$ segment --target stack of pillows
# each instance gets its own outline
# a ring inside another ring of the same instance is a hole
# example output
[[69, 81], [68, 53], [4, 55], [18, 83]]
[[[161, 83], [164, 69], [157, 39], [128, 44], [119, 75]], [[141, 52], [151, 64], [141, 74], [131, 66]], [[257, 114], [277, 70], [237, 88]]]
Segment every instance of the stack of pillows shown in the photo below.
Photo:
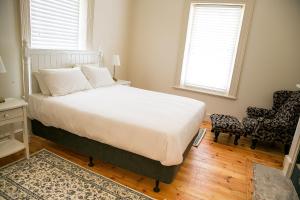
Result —
[[61, 96], [69, 94], [76, 92], [90, 89], [94, 88], [98, 88], [103, 86], [107, 86], [115, 84], [108, 69], [105, 67], [98, 67], [97, 64], [92, 64], [88, 65], [76, 66], [73, 68], [49, 69], [40, 69], [39, 72], [35, 72], [34, 75], [39, 85], [42, 94], [49, 96]]

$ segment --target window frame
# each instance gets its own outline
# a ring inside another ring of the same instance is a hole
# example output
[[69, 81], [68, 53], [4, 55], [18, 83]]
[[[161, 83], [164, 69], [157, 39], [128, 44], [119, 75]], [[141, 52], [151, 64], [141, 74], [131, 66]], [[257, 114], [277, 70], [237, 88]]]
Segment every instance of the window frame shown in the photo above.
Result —
[[[80, 25], [79, 30], [80, 28], [79, 38], [80, 36], [78, 49], [73, 49], [76, 51], [90, 50], [94, 48], [92, 43], [93, 39], [93, 34], [94, 14], [94, 10], [95, 0], [80, 0], [80, 17], [79, 21]], [[21, 32], [22, 48], [26, 48], [24, 47], [27, 46], [31, 49], [33, 49], [31, 43], [31, 0], [22, 0], [18, 3], [20, 3], [20, 14]], [[64, 49], [44, 49], [47, 50], [69, 50], [66, 48]]]
[[[181, 40], [178, 58], [178, 64], [177, 68], [175, 84], [174, 88], [189, 91], [203, 93], [205, 94], [219, 96], [232, 99], [237, 99], [238, 87], [239, 83], [242, 69], [243, 62], [246, 50], [247, 41], [250, 30], [255, 2], [255, 0], [187, 0], [186, 3], [183, 17], [182, 30]], [[232, 76], [229, 91], [228, 93], [218, 92], [220, 91], [206, 89], [198, 87], [188, 86], [182, 84], [181, 78], [184, 71], [184, 58], [187, 39], [187, 36], [189, 32], [189, 21], [191, 10], [193, 4], [211, 4], [234, 5], [244, 5], [244, 12], [238, 44], [236, 51], [236, 55], [235, 62], [233, 68]]]
[[78, 0], [79, 6], [78, 25], [78, 38], [76, 42], [77, 44], [76, 48], [51, 48], [48, 46], [44, 48], [35, 46], [33, 46], [32, 41], [32, 28], [31, 24], [32, 20], [32, 0], [29, 0], [29, 22], [30, 20], [29, 35], [30, 45], [31, 49], [36, 49], [55, 50], [85, 50], [86, 48], [86, 26], [85, 28], [86, 20], [86, 1], [84, 0]]

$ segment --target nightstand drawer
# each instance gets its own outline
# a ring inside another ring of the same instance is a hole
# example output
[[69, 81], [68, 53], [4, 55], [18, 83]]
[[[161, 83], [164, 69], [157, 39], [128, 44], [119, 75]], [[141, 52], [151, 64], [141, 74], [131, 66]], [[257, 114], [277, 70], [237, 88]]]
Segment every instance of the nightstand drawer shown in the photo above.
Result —
[[0, 121], [8, 120], [11, 119], [19, 117], [22, 117], [23, 113], [23, 112], [22, 108], [15, 108], [17, 109], [13, 109], [5, 111], [1, 111], [0, 114]]

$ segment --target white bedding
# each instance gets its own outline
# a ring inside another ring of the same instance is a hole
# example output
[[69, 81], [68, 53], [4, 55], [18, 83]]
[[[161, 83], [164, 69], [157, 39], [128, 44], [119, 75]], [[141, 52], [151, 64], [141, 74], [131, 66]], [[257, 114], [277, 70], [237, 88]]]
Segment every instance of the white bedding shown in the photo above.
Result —
[[29, 111], [30, 117], [40, 121], [45, 125], [60, 128], [86, 138], [92, 139], [121, 149], [141, 155], [154, 160], [160, 161], [162, 165], [168, 166], [180, 164], [183, 160], [183, 152], [196, 134], [203, 119], [205, 112], [205, 103], [188, 98], [118, 85], [114, 85], [75, 93], [64, 96], [52, 97], [47, 97], [40, 94], [34, 94], [29, 97]]

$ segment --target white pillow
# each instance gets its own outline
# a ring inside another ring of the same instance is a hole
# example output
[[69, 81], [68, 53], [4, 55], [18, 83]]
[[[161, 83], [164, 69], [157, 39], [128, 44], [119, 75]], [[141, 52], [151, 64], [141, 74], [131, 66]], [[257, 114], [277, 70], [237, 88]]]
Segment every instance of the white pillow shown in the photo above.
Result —
[[33, 74], [35, 77], [38, 83], [40, 89], [43, 95], [45, 95], [50, 96], [51, 94], [42, 76], [39, 72], [34, 72]]
[[115, 83], [111, 76], [111, 75], [109, 71], [106, 67], [95, 67], [88, 65], [83, 65], [81, 68], [82, 71], [90, 83], [94, 88], [97, 88], [103, 86], [107, 86], [112, 85]]
[[83, 73], [81, 72], [80, 68], [69, 68], [65, 69], [46, 69], [40, 70], [40, 72], [52, 96], [60, 96], [84, 90], [90, 89], [92, 88], [88, 81], [85, 77]]

